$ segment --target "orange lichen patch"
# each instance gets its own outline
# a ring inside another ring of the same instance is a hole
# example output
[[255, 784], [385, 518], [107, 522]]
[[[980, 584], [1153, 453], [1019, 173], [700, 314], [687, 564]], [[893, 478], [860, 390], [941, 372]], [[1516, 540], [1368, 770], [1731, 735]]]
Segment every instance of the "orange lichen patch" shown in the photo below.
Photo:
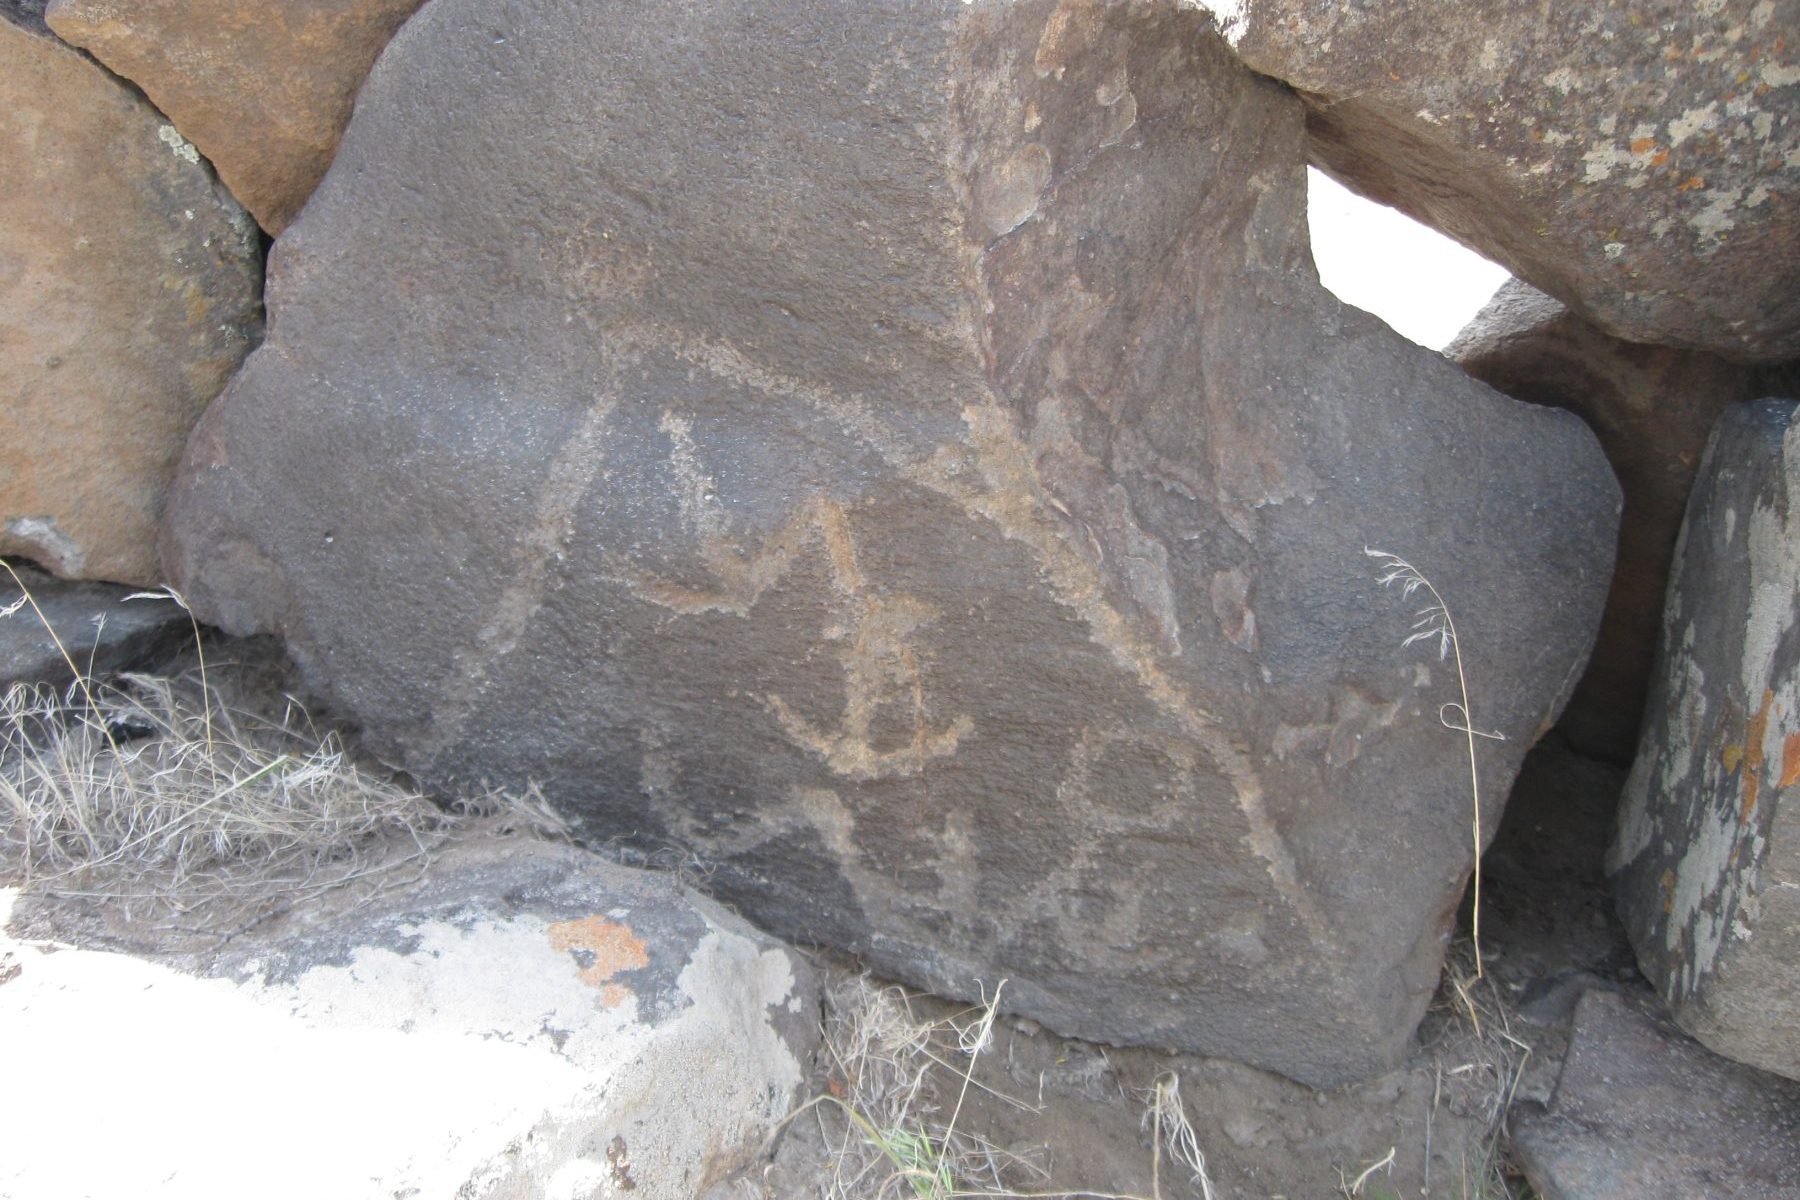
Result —
[[1792, 733], [1784, 739], [1779, 787], [1786, 789], [1800, 782], [1800, 733]]
[[631, 995], [630, 989], [609, 981], [619, 972], [649, 966], [645, 943], [634, 935], [628, 926], [594, 915], [574, 920], [555, 923], [549, 927], [550, 942], [554, 950], [576, 954], [578, 962], [589, 955], [592, 959], [581, 967], [580, 976], [583, 982], [601, 991], [601, 1003], [608, 1008], [616, 1007]]
[[1748, 769], [1753, 770], [1760, 768], [1765, 758], [1764, 745], [1774, 697], [1772, 690], [1766, 689], [1758, 712], [1747, 722], [1745, 742], [1747, 765]]
[[1659, 879], [1659, 887], [1663, 895], [1663, 903], [1662, 908], [1665, 916], [1670, 915], [1673, 909], [1676, 878], [1673, 868], [1665, 868]]
[[1649, 152], [1656, 144], [1654, 137], [1640, 137], [1630, 142], [1630, 149], [1631, 153], [1640, 155]]
[[1691, 177], [1675, 187], [1678, 192], [1684, 192], [1705, 187], [1705, 182], [1703, 177], [1697, 175]]
[[1740, 815], [1740, 826], [1747, 826], [1752, 818], [1758, 799], [1760, 787], [1760, 776], [1756, 770], [1746, 772], [1743, 783], [1743, 805]]
[[1662, 167], [1667, 163], [1670, 157], [1670, 151], [1666, 148], [1660, 148], [1652, 157], [1650, 162], [1653, 167]]

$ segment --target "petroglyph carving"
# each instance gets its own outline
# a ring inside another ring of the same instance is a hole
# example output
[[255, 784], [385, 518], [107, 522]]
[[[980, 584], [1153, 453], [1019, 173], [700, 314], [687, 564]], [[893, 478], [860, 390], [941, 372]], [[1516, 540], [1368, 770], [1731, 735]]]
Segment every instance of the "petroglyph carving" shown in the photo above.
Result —
[[[837, 729], [823, 729], [804, 717], [783, 696], [771, 695], [764, 701], [789, 739], [820, 757], [838, 775], [859, 780], [913, 776], [929, 761], [950, 755], [975, 726], [968, 714], [959, 715], [943, 728], [932, 730], [919, 657], [911, 636], [938, 616], [935, 608], [917, 597], [871, 590], [860, 567], [848, 518], [840, 503], [818, 495], [798, 506], [775, 532], [747, 554], [733, 544], [713, 479], [699, 459], [689, 419], [666, 412], [659, 425], [671, 442], [670, 462], [681, 519], [714, 586], [704, 589], [679, 584], [626, 564], [614, 564], [619, 575], [642, 597], [684, 614], [715, 611], [746, 617], [764, 593], [788, 575], [800, 553], [815, 541], [823, 550], [845, 617], [825, 630], [826, 640], [836, 643], [846, 682], [843, 714]], [[901, 745], [881, 750], [874, 745], [874, 724], [882, 709], [897, 704], [907, 711], [913, 735]]]

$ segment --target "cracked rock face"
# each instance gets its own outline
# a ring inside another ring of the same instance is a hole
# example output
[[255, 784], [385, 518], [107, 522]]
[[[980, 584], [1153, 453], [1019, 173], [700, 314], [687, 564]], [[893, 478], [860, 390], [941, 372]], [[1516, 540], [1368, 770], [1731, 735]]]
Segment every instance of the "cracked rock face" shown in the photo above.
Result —
[[215, 181], [197, 153], [142, 97], [48, 33], [41, 21], [41, 2], [0, 4], [0, 268], [0, 554], [28, 556], [60, 576], [148, 584], [158, 579], [155, 533], [168, 485], [190, 429], [261, 334], [261, 246], [255, 225]]
[[62, 38], [91, 52], [110, 68], [139, 86], [214, 166], [222, 179], [269, 233], [279, 233], [300, 209], [328, 167], [362, 80], [395, 29], [418, 7], [420, 0], [138, 0], [123, 6], [109, 0], [50, 0], [45, 20]]
[[890, 2], [869, 6], [669, 4], [668, 17], [542, 0], [495, 14], [471, 0], [434, 0], [400, 32], [370, 78], [331, 174], [275, 251], [272, 338], [203, 422], [165, 529], [165, 563], [206, 620], [275, 632], [384, 750], [436, 787], [535, 781], [594, 836], [650, 855], [672, 847], [701, 864], [707, 886], [777, 932], [861, 953], [880, 971], [959, 997], [1007, 978], [1010, 1003], [1065, 1034], [1203, 1048], [1326, 1085], [1396, 1062], [1435, 984], [1443, 936], [1472, 860], [1466, 750], [1437, 716], [1458, 694], [1448, 665], [1402, 641], [1414, 606], [1377, 589], [1367, 544], [1413, 558], [1446, 592], [1463, 635], [1477, 725], [1508, 737], [1479, 747], [1489, 826], [1525, 748], [1554, 716], [1587, 655], [1609, 575], [1619, 495], [1594, 440], [1571, 415], [1511, 402], [1325, 294], [1305, 252], [1302, 109], [1288, 92], [1243, 70], [1198, 13], [1170, 4]]
[[1610, 865], [1620, 912], [1645, 974], [1662, 994], [1679, 1024], [1715, 1052], [1800, 1080], [1800, 404], [1766, 400], [1734, 408], [1719, 422], [1700, 470], [1677, 552], [1642, 743], [1622, 800]]
[[1704, 350], [1751, 362], [1781, 362], [1800, 354], [1800, 124], [1800, 0], [1655, 0], [1627, 5], [1418, 4], [1389, 0], [1351, 4], [1310, 0], [1209, 0], [1246, 63], [1303, 91], [1314, 153], [1324, 168], [1361, 191], [1463, 240], [1614, 335], [1630, 341]]

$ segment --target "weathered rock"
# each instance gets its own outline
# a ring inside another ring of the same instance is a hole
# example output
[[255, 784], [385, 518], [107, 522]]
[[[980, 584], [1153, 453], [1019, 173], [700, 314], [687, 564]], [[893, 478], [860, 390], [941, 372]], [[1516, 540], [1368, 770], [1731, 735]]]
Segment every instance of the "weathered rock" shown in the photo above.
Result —
[[1625, 493], [1617, 567], [1592, 659], [1561, 720], [1561, 728], [1577, 751], [1627, 765], [1635, 753], [1671, 560], [1694, 475], [1717, 418], [1729, 405], [1761, 397], [1772, 373], [1701, 352], [1633, 344], [1611, 337], [1522, 281], [1510, 281], [1444, 352], [1474, 377], [1520, 400], [1566, 408], [1580, 415], [1598, 435]]
[[1770, 400], [1732, 409], [1721, 421], [1705, 455], [1678, 549], [1640, 752], [1622, 800], [1618, 835], [1609, 857], [1620, 910], [1646, 976], [1659, 988], [1682, 1027], [1720, 1054], [1800, 1079], [1800, 422], [1794, 402]]
[[[11, 964], [0, 980], [0, 1045], [6, 1049], [9, 1084], [0, 1094], [10, 1150], [0, 1163], [0, 1190], [9, 1195], [360, 1197], [404, 1195], [477, 1198], [624, 1195], [686, 1200], [746, 1161], [793, 1102], [818, 1033], [818, 982], [799, 957], [660, 876], [617, 867], [573, 848], [507, 840], [466, 844], [450, 851], [422, 878], [371, 898], [330, 892], [299, 913], [237, 935], [228, 954], [194, 974], [148, 959], [65, 945], [57, 955], [0, 937]], [[170, 1053], [202, 1045], [228, 1051], [172, 1067]], [[81, 1153], [96, 1127], [109, 1130], [107, 1154]]]
[[[15, 683], [44, 683], [62, 689], [75, 681], [62, 652], [66, 649], [84, 677], [92, 677], [137, 667], [177, 648], [192, 632], [188, 615], [173, 601], [125, 600], [130, 589], [107, 584], [58, 580], [21, 564], [12, 566], [33, 601], [13, 611], [11, 616], [0, 618], [0, 691]], [[0, 612], [5, 612], [22, 598], [20, 588], [10, 573], [0, 569]]]
[[329, 165], [363, 79], [389, 38], [423, 0], [135, 0], [123, 6], [114, 0], [51, 0], [44, 17], [60, 37], [93, 53], [106, 66], [137, 84], [211, 163], [221, 179], [267, 231], [278, 234], [293, 219]]
[[1571, 1042], [1551, 1104], [1544, 1113], [1516, 1106], [1511, 1124], [1513, 1150], [1542, 1200], [1789, 1200], [1800, 1197], [1800, 1086], [1716, 1057], [1643, 1008], [1640, 1000], [1601, 991], [1588, 991], [1576, 1010]]
[[41, 4], [0, 8], [0, 130], [0, 219], [0, 553], [28, 556], [63, 576], [147, 583], [156, 579], [155, 531], [167, 487], [190, 428], [261, 333], [261, 247], [254, 225], [215, 182], [194, 151], [141, 97], [47, 33], [37, 19]]
[[1416, 557], [1456, 606], [1481, 724], [1511, 739], [1480, 746], [1490, 825], [1523, 749], [1552, 720], [1586, 653], [1609, 573], [1618, 494], [1592, 437], [1573, 416], [1506, 400], [1322, 291], [1306, 259], [1301, 107], [1283, 88], [1254, 77], [1181, 5], [918, 0], [855, 7], [678, 5], [681, 39], [637, 10], [524, 3], [498, 28], [469, 0], [435, 0], [404, 27], [370, 77], [332, 172], [276, 250], [276, 331], [194, 438], [166, 533], [166, 564], [205, 617], [239, 631], [280, 630], [317, 684], [367, 725], [372, 742], [439, 787], [528, 778], [621, 846], [692, 854], [712, 888], [778, 932], [859, 952], [886, 973], [962, 998], [1005, 976], [1016, 1007], [1072, 1035], [1207, 1048], [1324, 1084], [1393, 1064], [1433, 991], [1446, 926], [1470, 866], [1467, 758], [1436, 718], [1455, 678], [1401, 643], [1411, 608], [1375, 587], [1369, 542]]
[[1352, 4], [1307, 0], [1209, 0], [1245, 62], [1300, 89], [1307, 100], [1312, 148], [1320, 166], [1349, 185], [1464, 241], [1613, 334], [1631, 341], [1702, 349], [1754, 362], [1800, 358], [1800, 125], [1800, 4], [1793, 0], [1652, 0], [1627, 6], [1568, 4], [1536, 7], [1498, 0], [1440, 6], [1381, 0]]

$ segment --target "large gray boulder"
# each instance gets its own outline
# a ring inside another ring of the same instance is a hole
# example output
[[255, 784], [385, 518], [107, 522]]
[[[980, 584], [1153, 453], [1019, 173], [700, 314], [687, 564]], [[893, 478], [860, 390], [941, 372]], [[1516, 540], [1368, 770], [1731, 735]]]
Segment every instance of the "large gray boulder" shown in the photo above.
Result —
[[1481, 725], [1509, 738], [1479, 745], [1488, 830], [1525, 747], [1553, 720], [1587, 653], [1610, 571], [1619, 495], [1592, 436], [1571, 415], [1509, 401], [1323, 292], [1306, 257], [1301, 109], [1289, 92], [1242, 69], [1199, 14], [1177, 4], [928, 0], [754, 8], [710, 0], [628, 9], [537, 0], [494, 14], [472, 0], [435, 0], [402, 29], [370, 77], [328, 180], [275, 248], [272, 335], [193, 439], [163, 544], [167, 568], [205, 618], [237, 631], [279, 630], [319, 687], [368, 726], [370, 742], [440, 789], [527, 779], [621, 849], [690, 855], [710, 888], [782, 934], [858, 952], [885, 973], [958, 997], [1009, 977], [1008, 1002], [1071, 1035], [1197, 1047], [1328, 1084], [1394, 1064], [1435, 987], [1446, 929], [1471, 866], [1468, 758], [1436, 716], [1458, 693], [1449, 667], [1402, 642], [1413, 608], [1376, 587], [1369, 543], [1415, 558], [1451, 599]]
[[0, 554], [28, 556], [60, 576], [148, 584], [159, 577], [154, 542], [167, 487], [193, 424], [261, 334], [262, 247], [255, 224], [217, 182], [196, 151], [141, 95], [50, 34], [41, 21], [42, 0], [11, 0], [0, 8], [0, 243]]
[[1645, 974], [1660, 990], [1680, 1025], [1715, 1052], [1800, 1080], [1800, 404], [1770, 399], [1732, 409], [1721, 421], [1707, 450], [1687, 516], [1670, 586], [1659, 654], [1640, 752], [1622, 799], [1617, 837], [1610, 856], [1618, 907]]
[[1627, 5], [1592, 3], [1533, 5], [1501, 0], [1424, 4], [1400, 0], [1201, 0], [1219, 14], [1237, 51], [1252, 67], [1292, 84], [1307, 99], [1312, 150], [1321, 167], [1353, 188], [1452, 235], [1569, 305], [1604, 330], [1629, 341], [1707, 350], [1748, 361], [1777, 362], [1800, 357], [1800, 112], [1800, 0], [1645, 0]]
[[1730, 406], [1769, 394], [1780, 372], [1738, 363], [1706, 352], [1636, 344], [1614, 338], [1521, 280], [1506, 284], [1443, 352], [1476, 378], [1517, 399], [1570, 409], [1594, 429], [1619, 479], [1624, 496], [1617, 566], [1591, 662], [1559, 724], [1563, 734], [1580, 752], [1628, 766], [1635, 754], [1671, 562], [1695, 473], [1718, 417]]

